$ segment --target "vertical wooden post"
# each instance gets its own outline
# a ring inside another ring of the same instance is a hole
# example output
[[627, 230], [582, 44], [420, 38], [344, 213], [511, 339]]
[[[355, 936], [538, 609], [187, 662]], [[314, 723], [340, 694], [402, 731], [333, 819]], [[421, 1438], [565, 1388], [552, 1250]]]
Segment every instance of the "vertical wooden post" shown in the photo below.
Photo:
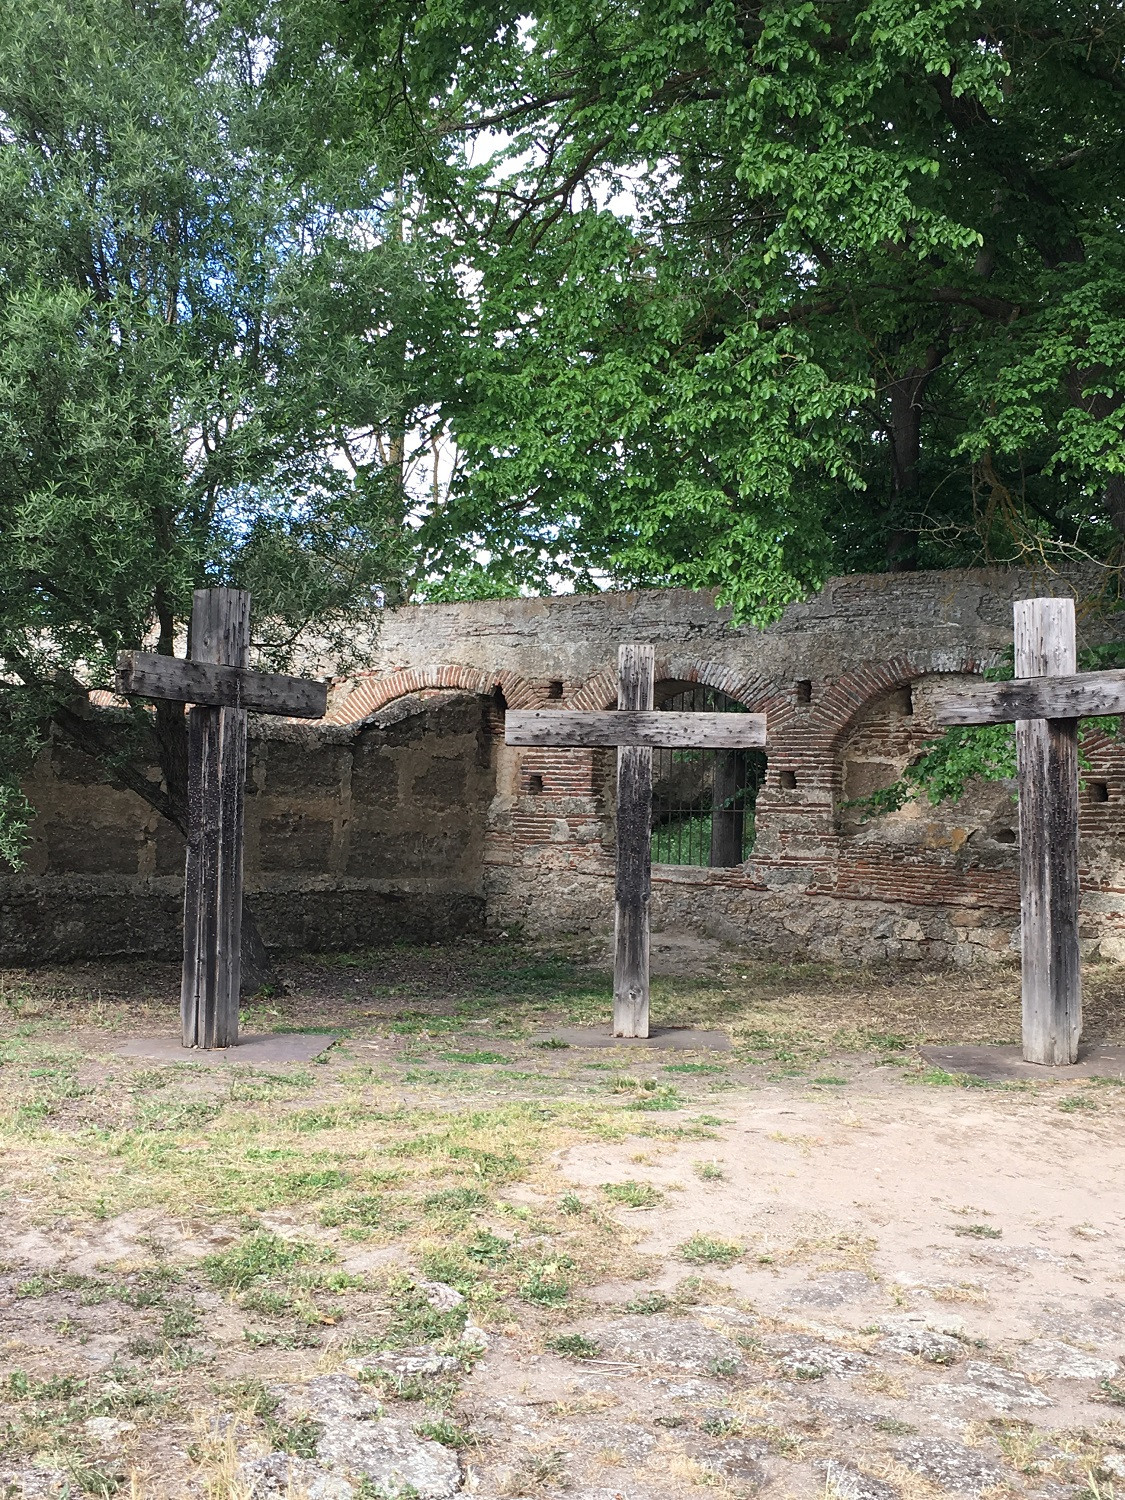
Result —
[[[1022, 1030], [1024, 1060], [1051, 1066], [1076, 1062], [1081, 1026], [1081, 985], [1079, 956], [1078, 805], [1077, 721], [1036, 719], [1016, 721], [1021, 861]], [[1039, 598], [1014, 603], [1015, 676], [1019, 677], [1070, 675], [1077, 671], [1074, 600]]]
[[[245, 709], [194, 706], [188, 712], [189, 768], [189, 827], [185, 879], [184, 959], [181, 994], [182, 1039], [184, 1046], [207, 1049], [234, 1046], [238, 1041], [243, 844], [243, 808], [247, 750], [247, 717]], [[246, 591], [223, 588], [195, 591], [191, 627], [191, 659], [246, 668], [248, 663], [250, 596]]]
[[[649, 907], [651, 887], [652, 756], [651, 747], [625, 746], [618, 748], [614, 1003], [613, 1035], [643, 1038], [649, 1036]], [[654, 694], [654, 647], [647, 645], [623, 645], [619, 650], [618, 708], [625, 710], [652, 710]]]

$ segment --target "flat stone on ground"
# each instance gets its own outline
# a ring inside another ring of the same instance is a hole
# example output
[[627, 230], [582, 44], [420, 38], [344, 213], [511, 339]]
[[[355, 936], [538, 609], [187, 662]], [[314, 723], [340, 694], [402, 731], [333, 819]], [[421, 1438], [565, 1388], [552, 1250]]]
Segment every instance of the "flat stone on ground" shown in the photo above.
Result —
[[116, 1044], [111, 1050], [116, 1055], [159, 1063], [186, 1063], [211, 1067], [235, 1064], [254, 1066], [309, 1062], [324, 1053], [337, 1039], [334, 1034], [293, 1032], [243, 1036], [235, 1047], [210, 1049], [185, 1048], [177, 1037], [168, 1036], [131, 1038]]
[[786, 1300], [792, 1305], [834, 1308], [863, 1299], [873, 1291], [875, 1284], [865, 1273], [852, 1271], [828, 1273], [810, 1278], [806, 1283], [793, 1289]]
[[393, 1495], [401, 1491], [420, 1500], [443, 1500], [460, 1489], [461, 1477], [460, 1464], [455, 1452], [431, 1440], [417, 1437], [408, 1422], [390, 1418], [364, 1422], [335, 1422], [326, 1424], [317, 1444], [317, 1461], [324, 1467], [372, 1480], [377, 1493], [381, 1490]]
[[990, 1460], [978, 1451], [950, 1440], [919, 1437], [906, 1440], [895, 1448], [896, 1457], [908, 1469], [955, 1493], [976, 1496], [989, 1487], [1003, 1482], [1006, 1476], [1000, 1465]]
[[237, 1476], [251, 1500], [289, 1500], [292, 1495], [299, 1494], [311, 1500], [353, 1500], [357, 1493], [354, 1486], [343, 1476], [327, 1472], [315, 1462], [284, 1453], [277, 1452], [241, 1463]]
[[1029, 1371], [1057, 1379], [1076, 1380], [1114, 1379], [1120, 1368], [1117, 1362], [1104, 1356], [1095, 1355], [1061, 1342], [1049, 1340], [1037, 1340], [1028, 1344], [1020, 1354], [1020, 1361]]
[[633, 1047], [654, 1049], [731, 1051], [731, 1038], [726, 1032], [707, 1030], [684, 1026], [653, 1027], [648, 1038], [629, 1038], [612, 1036], [606, 1026], [588, 1027], [561, 1027], [540, 1033], [532, 1038], [532, 1043], [554, 1040], [565, 1043], [571, 1048], [628, 1048]]
[[270, 1393], [278, 1398], [280, 1415], [288, 1421], [305, 1412], [322, 1422], [353, 1420], [358, 1421], [382, 1415], [382, 1408], [374, 1393], [346, 1374], [332, 1374], [313, 1378], [304, 1385], [271, 1386]]
[[605, 1356], [641, 1364], [660, 1365], [690, 1372], [717, 1372], [733, 1362], [741, 1365], [741, 1354], [737, 1345], [719, 1331], [705, 1328], [691, 1318], [670, 1319], [641, 1317], [623, 1318], [598, 1326], [594, 1332]]
[[1025, 1062], [1019, 1045], [927, 1045], [919, 1049], [925, 1061], [948, 1072], [996, 1080], [1029, 1079], [1048, 1081], [1055, 1078], [1094, 1077], [1125, 1079], [1125, 1045], [1091, 1044], [1079, 1047], [1079, 1061], [1073, 1065], [1047, 1066]]
[[889, 1484], [864, 1473], [850, 1464], [836, 1459], [829, 1459], [822, 1466], [828, 1487], [841, 1500], [897, 1500], [900, 1492]]

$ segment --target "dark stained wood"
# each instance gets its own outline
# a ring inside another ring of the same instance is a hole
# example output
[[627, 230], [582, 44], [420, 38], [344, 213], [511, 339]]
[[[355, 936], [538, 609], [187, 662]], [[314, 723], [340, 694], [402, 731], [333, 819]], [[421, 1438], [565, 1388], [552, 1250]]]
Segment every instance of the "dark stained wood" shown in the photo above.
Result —
[[[945, 687], [932, 696], [931, 703], [938, 722], [947, 725], [966, 725], [1038, 719], [1072, 719], [1113, 715], [1125, 712], [1125, 671], [1114, 671], [1036, 677], [1024, 676], [1004, 682], [974, 682]], [[1026, 601], [1026, 603], [1065, 604], [1064, 600]]]
[[[652, 755], [651, 743], [619, 744], [617, 788], [617, 855], [615, 893], [615, 954], [613, 1035], [643, 1038], [649, 1036], [649, 909], [651, 886]], [[631, 713], [652, 711], [654, 690], [654, 648], [650, 645], [630, 644], [619, 648], [618, 712]], [[608, 714], [600, 717], [613, 720], [618, 715]]]
[[[243, 804], [246, 769], [246, 708], [197, 705], [189, 710], [189, 819], [185, 884], [184, 959], [181, 994], [182, 1040], [186, 1047], [214, 1048], [237, 1045], [240, 966], [242, 890]], [[198, 590], [194, 595], [190, 646], [193, 660], [246, 670], [249, 647], [250, 593], [233, 589]]]
[[512, 745], [593, 747], [612, 746], [739, 749], [766, 745], [766, 717], [760, 714], [653, 711], [582, 712], [541, 710], [524, 712], [510, 711], [505, 715], [505, 742]]
[[119, 653], [115, 681], [116, 691], [122, 695], [169, 699], [199, 705], [236, 708], [300, 718], [321, 718], [327, 707], [327, 684], [284, 675], [257, 673], [238, 667], [132, 651]]
[[[1076, 717], [1052, 718], [1036, 716], [1016, 722], [1021, 858], [1022, 1028], [1024, 1060], [1049, 1066], [1076, 1063], [1081, 1026], [1081, 980], [1078, 930], [1080, 897], [1078, 871], [1078, 762]], [[1069, 677], [1077, 670], [1074, 605], [1072, 599], [1033, 599], [1015, 603], [1015, 668], [1022, 679]]]
[[722, 750], [716, 754], [713, 775], [710, 850], [710, 867], [732, 867], [741, 864], [745, 814], [742, 801], [746, 778], [745, 757], [737, 750]]

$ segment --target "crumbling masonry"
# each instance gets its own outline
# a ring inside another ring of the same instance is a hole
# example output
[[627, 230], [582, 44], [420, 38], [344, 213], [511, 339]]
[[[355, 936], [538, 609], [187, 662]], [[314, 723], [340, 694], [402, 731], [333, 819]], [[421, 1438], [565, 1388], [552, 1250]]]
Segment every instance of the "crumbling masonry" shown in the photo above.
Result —
[[[606, 930], [612, 919], [613, 761], [605, 752], [514, 750], [502, 745], [505, 707], [613, 707], [617, 645], [632, 639], [656, 644], [658, 699], [700, 682], [769, 717], [768, 768], [756, 805], [756, 843], [747, 862], [728, 868], [656, 865], [653, 880], [653, 927], [702, 931], [766, 955], [851, 961], [914, 960], [962, 965], [1010, 955], [1019, 947], [1016, 812], [1009, 787], [980, 784], [956, 805], [917, 804], [874, 818], [851, 804], [895, 780], [935, 729], [928, 704], [938, 682], [996, 661], [1011, 641], [1011, 601], [1035, 594], [1074, 591], [1080, 598], [1080, 645], [1113, 639], [1113, 622], [1081, 606], [1088, 582], [1005, 570], [841, 577], [767, 629], [733, 628], [708, 594], [662, 591], [408, 607], [386, 614], [368, 672], [335, 684], [325, 725], [254, 721], [247, 805], [247, 883], [267, 941], [279, 948], [341, 949], [518, 924], [532, 934]], [[43, 756], [27, 789], [40, 812], [26, 869], [0, 878], [0, 959], [11, 962], [179, 951], [183, 848], [178, 834], [81, 756], [57, 745]], [[1125, 957], [1125, 751], [1108, 733], [1087, 737], [1082, 806], [1083, 939], [1088, 953]]]

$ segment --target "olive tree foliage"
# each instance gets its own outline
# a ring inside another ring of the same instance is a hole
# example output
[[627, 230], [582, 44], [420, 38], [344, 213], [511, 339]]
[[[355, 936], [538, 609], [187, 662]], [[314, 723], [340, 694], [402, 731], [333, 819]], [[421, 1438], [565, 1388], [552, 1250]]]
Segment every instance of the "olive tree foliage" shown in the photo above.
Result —
[[[187, 735], [181, 704], [123, 716], [90, 711], [89, 689], [110, 686], [115, 653], [130, 646], [182, 653], [193, 588], [228, 583], [252, 589], [258, 653], [280, 667], [312, 636], [335, 658], [345, 660], [357, 614], [368, 615], [403, 569], [401, 472], [387, 450], [429, 384], [384, 331], [407, 322], [422, 329], [440, 277], [396, 229], [394, 156], [377, 130], [338, 121], [347, 98], [324, 69], [315, 93], [278, 68], [280, 12], [271, 0], [38, 0], [0, 0], [0, 853], [16, 864], [30, 811], [18, 784], [52, 734], [99, 758], [116, 780], [184, 828]], [[162, 777], [146, 774], [155, 747]]]
[[1098, 559], [1115, 579], [1125, 530], [1125, 171], [1125, 11], [1112, 0], [564, 0], [430, 0], [386, 6], [360, 1], [334, 39], [368, 75], [373, 114], [403, 112], [418, 126], [412, 171], [447, 208], [428, 220], [435, 242], [455, 242], [470, 305], [458, 384], [444, 410], [461, 455], [451, 497], [428, 514], [421, 535], [434, 569], [484, 592], [490, 572], [501, 590], [567, 573], [580, 588], [600, 573], [617, 582], [718, 585], [742, 617], [764, 618], [835, 571], [1080, 555]]

